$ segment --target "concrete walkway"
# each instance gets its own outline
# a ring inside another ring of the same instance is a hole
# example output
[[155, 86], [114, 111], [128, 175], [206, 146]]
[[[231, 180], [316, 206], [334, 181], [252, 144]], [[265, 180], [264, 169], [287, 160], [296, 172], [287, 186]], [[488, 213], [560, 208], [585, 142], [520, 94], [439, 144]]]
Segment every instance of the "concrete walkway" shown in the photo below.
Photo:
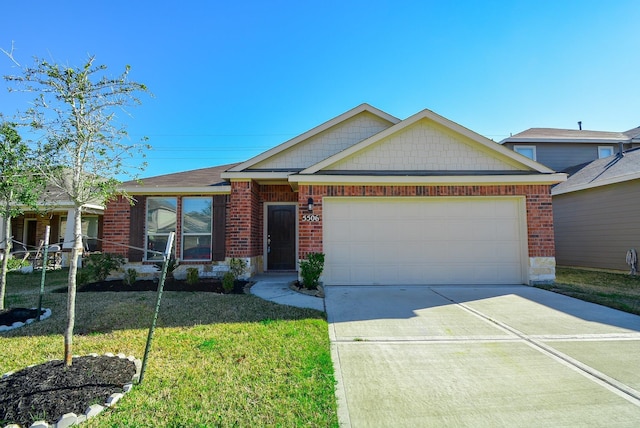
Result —
[[349, 427], [640, 427], [640, 317], [527, 286], [406, 286], [344, 287], [326, 287], [326, 304], [337, 384], [338, 412], [341, 427]]
[[310, 308], [325, 312], [324, 299], [299, 293], [294, 291], [289, 288], [290, 284], [297, 279], [296, 273], [268, 273], [254, 276], [250, 279], [257, 282], [250, 289], [251, 293], [263, 299], [286, 305], [303, 308]]

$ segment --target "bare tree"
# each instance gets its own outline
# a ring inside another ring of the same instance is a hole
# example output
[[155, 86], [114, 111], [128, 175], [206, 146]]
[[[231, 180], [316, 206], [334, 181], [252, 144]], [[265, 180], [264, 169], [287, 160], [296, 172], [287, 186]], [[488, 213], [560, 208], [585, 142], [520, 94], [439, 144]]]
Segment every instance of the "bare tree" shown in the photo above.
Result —
[[122, 113], [127, 114], [126, 108], [141, 104], [137, 94], [148, 92], [146, 86], [128, 79], [130, 67], [126, 66], [125, 71], [116, 77], [107, 76], [105, 65], [94, 65], [95, 57], [91, 56], [81, 67], [72, 68], [36, 58], [33, 66], [20, 68], [21, 74], [5, 76], [10, 85], [10, 91], [32, 92], [36, 95], [32, 102], [32, 107], [24, 113], [32, 131], [42, 136], [39, 142], [40, 149], [49, 153], [49, 167], [41, 171], [48, 185], [58, 189], [61, 195], [73, 202], [75, 209], [73, 221], [74, 229], [74, 241], [71, 255], [68, 282], [67, 325], [64, 336], [64, 358], [66, 365], [71, 365], [78, 261], [83, 251], [81, 223], [82, 213], [86, 206], [93, 204], [103, 204], [118, 193], [119, 181], [117, 177], [126, 176], [132, 178], [145, 166], [137, 156], [144, 156], [145, 144], [132, 144], [126, 139], [127, 132], [118, 115]]
[[0, 310], [4, 309], [6, 289], [6, 278], [9, 256], [12, 248], [11, 225], [11, 219], [23, 213], [24, 207], [36, 208], [40, 196], [44, 187], [44, 182], [41, 175], [34, 172], [34, 161], [30, 147], [25, 143], [17, 132], [15, 124], [0, 121], [0, 213], [4, 235], [4, 256], [2, 260], [0, 271]]

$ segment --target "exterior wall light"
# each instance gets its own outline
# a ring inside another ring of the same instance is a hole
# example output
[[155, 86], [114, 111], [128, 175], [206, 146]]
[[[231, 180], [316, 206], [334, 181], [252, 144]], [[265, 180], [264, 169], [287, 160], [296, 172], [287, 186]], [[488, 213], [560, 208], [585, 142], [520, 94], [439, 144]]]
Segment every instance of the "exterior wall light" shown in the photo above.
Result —
[[314, 202], [312, 197], [309, 197], [308, 200], [308, 210], [309, 212], [313, 212]]

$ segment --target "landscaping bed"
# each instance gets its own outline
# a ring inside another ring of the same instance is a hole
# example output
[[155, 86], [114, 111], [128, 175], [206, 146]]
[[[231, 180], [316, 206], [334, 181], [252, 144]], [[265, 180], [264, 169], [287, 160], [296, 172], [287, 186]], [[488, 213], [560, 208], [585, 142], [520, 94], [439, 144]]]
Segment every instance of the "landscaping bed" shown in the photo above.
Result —
[[[165, 282], [163, 290], [168, 291], [197, 292], [208, 292], [224, 294], [244, 294], [246, 288], [252, 284], [248, 282], [240, 280], [235, 281], [233, 289], [228, 292], [225, 291], [220, 280], [216, 279], [201, 279], [193, 284], [186, 281], [171, 279]], [[137, 281], [132, 284], [127, 284], [122, 280], [111, 280], [94, 282], [79, 286], [76, 292], [134, 292], [157, 291], [158, 287], [158, 281], [152, 280], [141, 280]], [[64, 287], [53, 291], [58, 292], [67, 293], [67, 287]]]
[[59, 421], [63, 415], [70, 413], [82, 416], [91, 405], [98, 404], [105, 405], [110, 396], [115, 393], [122, 393], [126, 384], [131, 383], [136, 371], [135, 363], [127, 359], [107, 356], [87, 356], [74, 358], [71, 366], [67, 368], [62, 360], [51, 361], [24, 369], [4, 376], [0, 382], [0, 426], [12, 423], [27, 427], [36, 421], [45, 420], [51, 425]]

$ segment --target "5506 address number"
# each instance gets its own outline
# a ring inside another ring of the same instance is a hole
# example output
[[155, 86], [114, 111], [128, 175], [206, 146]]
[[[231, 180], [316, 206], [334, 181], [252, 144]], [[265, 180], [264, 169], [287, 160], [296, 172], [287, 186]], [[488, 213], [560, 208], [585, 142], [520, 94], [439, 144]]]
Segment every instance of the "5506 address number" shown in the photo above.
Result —
[[302, 216], [302, 220], [304, 221], [313, 222], [319, 222], [320, 220], [320, 216], [318, 215], [310, 214], [306, 214]]

